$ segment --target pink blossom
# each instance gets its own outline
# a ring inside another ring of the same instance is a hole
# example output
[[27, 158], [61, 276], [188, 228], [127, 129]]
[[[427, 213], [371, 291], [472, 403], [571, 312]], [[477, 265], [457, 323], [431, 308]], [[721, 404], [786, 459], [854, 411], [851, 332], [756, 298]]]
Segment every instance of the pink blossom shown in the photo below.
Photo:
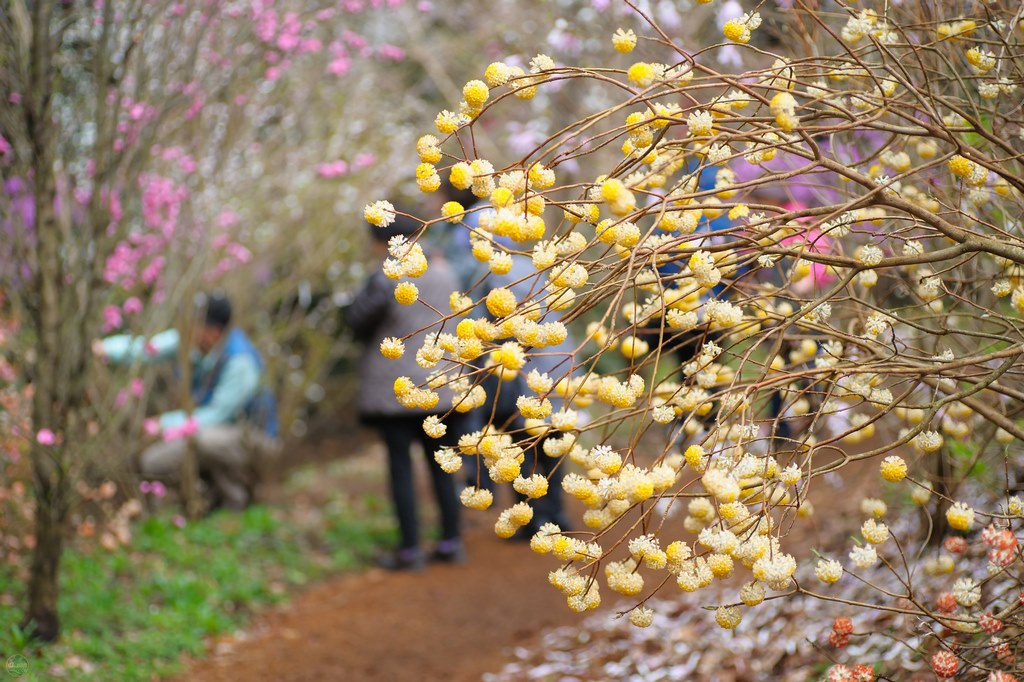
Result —
[[174, 525], [179, 528], [184, 528], [187, 523], [186, 519], [180, 515], [176, 515], [173, 519]]
[[171, 441], [182, 438], [187, 438], [193, 436], [198, 430], [198, 425], [196, 421], [193, 417], [189, 417], [184, 423], [179, 426], [166, 429], [163, 430], [163, 439], [166, 441]]
[[194, 97], [184, 116], [186, 120], [190, 120], [196, 117], [201, 112], [204, 107], [204, 102], [202, 98]]
[[244, 95], [239, 95], [234, 98], [234, 104], [237, 106], [244, 106], [248, 102], [248, 98]]
[[120, 199], [120, 195], [117, 191], [111, 192], [109, 203], [109, 208], [112, 220], [116, 222], [121, 220], [123, 216], [123, 208]]
[[251, 252], [244, 246], [238, 243], [232, 243], [227, 246], [227, 253], [237, 261], [238, 263], [243, 264], [247, 263], [251, 260], [252, 256]]
[[427, 13], [433, 11], [433, 4], [427, 0], [420, 0], [416, 6], [417, 10], [422, 13]]
[[122, 307], [123, 312], [127, 315], [140, 314], [143, 310], [143, 305], [140, 299], [136, 297], [129, 297], [124, 303]]
[[224, 229], [235, 225], [239, 222], [240, 218], [239, 214], [230, 209], [224, 209], [217, 215], [216, 222], [217, 227]]
[[333, 8], [327, 8], [321, 10], [317, 12], [315, 16], [318, 21], [324, 22], [329, 20], [334, 17], [335, 11]]
[[364, 3], [360, 0], [344, 0], [339, 4], [346, 12], [355, 13], [362, 11], [364, 8]]
[[329, 74], [340, 77], [346, 75], [351, 66], [350, 59], [346, 56], [341, 56], [334, 59], [328, 64], [327, 71]]
[[343, 41], [350, 47], [354, 49], [361, 50], [369, 46], [366, 38], [350, 30], [343, 31], [342, 37]]
[[16, 105], [21, 103], [22, 97], [20, 93], [14, 92], [10, 94], [8, 99], [9, 103]]
[[344, 175], [348, 172], [348, 163], [343, 160], [336, 161], [318, 164], [316, 167], [316, 171], [319, 176], [323, 178], [330, 179]]
[[157, 419], [152, 418], [148, 418], [143, 421], [143, 430], [146, 435], [153, 436], [160, 434], [161, 428]]
[[299, 47], [299, 53], [308, 53], [315, 54], [321, 52], [323, 48], [322, 42], [318, 39], [314, 37], [303, 39]]
[[113, 305], [108, 305], [104, 307], [103, 314], [104, 320], [103, 329], [104, 333], [112, 331], [120, 327], [122, 323], [122, 317], [120, 308]]
[[44, 428], [37, 431], [36, 439], [39, 444], [47, 446], [54, 445], [56, 442], [56, 435], [49, 429]]
[[357, 171], [366, 168], [375, 164], [377, 160], [375, 154], [365, 152], [363, 153], [357, 154], [352, 163], [352, 170]]
[[143, 271], [141, 275], [142, 281], [147, 285], [152, 285], [159, 276], [163, 269], [165, 262], [164, 257], [156, 257]]
[[141, 481], [139, 485], [139, 490], [144, 494], [150, 494], [157, 498], [161, 498], [165, 496], [167, 492], [165, 485], [159, 481]]
[[298, 16], [295, 12], [288, 12], [285, 15], [280, 34], [277, 39], [277, 47], [283, 52], [291, 52], [299, 46], [300, 42], [299, 34], [301, 30], [301, 25]]
[[10, 143], [0, 133], [0, 156], [7, 156], [12, 150]]
[[196, 171], [198, 166], [194, 159], [188, 155], [183, 155], [179, 162], [179, 168], [185, 175], [191, 174]]
[[137, 398], [142, 396], [144, 391], [144, 381], [140, 378], [136, 377], [131, 379], [130, 386], [130, 391], [132, 396]]
[[117, 392], [115, 399], [115, 407], [119, 408], [124, 406], [127, 402], [128, 398], [128, 394], [126, 390], [121, 390]]
[[405, 51], [399, 47], [385, 43], [378, 46], [377, 53], [380, 58], [391, 61], [402, 61], [405, 57]]
[[274, 37], [277, 32], [278, 20], [278, 16], [276, 12], [270, 9], [262, 10], [254, 10], [253, 17], [255, 24], [254, 29], [257, 37], [264, 42], [270, 42]]

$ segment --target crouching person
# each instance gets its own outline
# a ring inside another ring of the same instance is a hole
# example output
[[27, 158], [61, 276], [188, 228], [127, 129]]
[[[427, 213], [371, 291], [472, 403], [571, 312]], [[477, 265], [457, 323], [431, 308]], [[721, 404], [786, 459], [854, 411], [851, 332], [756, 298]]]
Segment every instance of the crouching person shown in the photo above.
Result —
[[[161, 440], [142, 451], [139, 467], [142, 479], [155, 479], [171, 483], [177, 480], [189, 446], [189, 436], [194, 438], [200, 477], [208, 487], [209, 508], [243, 509], [251, 502], [261, 458], [276, 457], [280, 452], [275, 399], [265, 383], [265, 369], [260, 353], [242, 329], [231, 324], [232, 308], [229, 300], [223, 293], [213, 293], [205, 298], [205, 313], [201, 316], [196, 332], [196, 348], [191, 352], [192, 370], [191, 394], [195, 407], [190, 417], [184, 410], [167, 411], [156, 419]], [[169, 330], [148, 338], [119, 335], [105, 338], [94, 346], [97, 354], [114, 364], [127, 364], [136, 360], [147, 362], [176, 360], [181, 339], [178, 330]]]

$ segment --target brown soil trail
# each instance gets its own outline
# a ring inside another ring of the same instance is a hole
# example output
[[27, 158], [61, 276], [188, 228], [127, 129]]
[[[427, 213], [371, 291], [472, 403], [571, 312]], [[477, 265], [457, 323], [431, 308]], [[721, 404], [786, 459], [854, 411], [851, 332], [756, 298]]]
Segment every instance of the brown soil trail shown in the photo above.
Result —
[[[551, 558], [535, 555], [522, 543], [499, 540], [492, 531], [496, 514], [467, 512], [464, 519], [469, 562], [460, 566], [431, 564], [421, 573], [391, 573], [378, 569], [337, 577], [303, 591], [290, 604], [257, 616], [246, 632], [214, 643], [209, 657], [190, 666], [179, 682], [289, 681], [444, 682], [479, 681], [484, 673], [501, 671], [514, 647], [536, 648], [542, 632], [557, 625], [581, 624], [583, 618], [567, 609], [563, 596], [547, 585], [547, 574], [552, 568]], [[858, 502], [872, 476], [861, 466], [838, 499], [828, 485], [819, 485], [812, 495], [818, 504], [829, 509], [828, 518], [835, 519], [840, 509], [856, 520]], [[813, 520], [794, 535], [823, 546], [833, 543], [848, 525], [827, 523], [820, 528]], [[356, 459], [377, 467], [364, 450]]]
[[531, 555], [523, 545], [499, 541], [480, 520], [467, 534], [470, 561], [463, 566], [431, 565], [421, 574], [392, 574], [377, 569], [331, 580], [305, 591], [286, 607], [260, 616], [242, 639], [219, 643], [212, 657], [198, 663], [180, 679], [198, 682], [351, 680], [355, 681], [480, 681], [482, 673], [501, 669], [504, 649], [522, 643], [539, 630], [579, 618], [566, 608], [562, 595], [545, 587], [549, 561]]

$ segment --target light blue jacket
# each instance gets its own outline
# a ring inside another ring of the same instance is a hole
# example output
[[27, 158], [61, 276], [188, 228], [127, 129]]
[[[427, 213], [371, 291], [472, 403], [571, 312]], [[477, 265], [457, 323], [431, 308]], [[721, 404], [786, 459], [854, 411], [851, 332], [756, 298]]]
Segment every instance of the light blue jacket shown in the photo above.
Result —
[[[225, 357], [225, 351], [232, 336], [230, 331], [226, 338], [205, 356], [193, 352], [193, 373], [195, 377], [208, 376], [221, 365], [214, 384], [201, 396], [196, 396], [198, 405], [191, 415], [199, 427], [235, 424], [244, 416], [247, 409], [259, 396], [263, 372], [258, 357], [250, 353], [233, 353]], [[176, 360], [181, 337], [176, 330], [168, 330], [150, 338], [116, 335], [102, 339], [104, 355], [116, 364], [125, 364], [138, 360], [145, 362]], [[159, 415], [160, 426], [165, 430], [181, 426], [189, 417], [184, 410], [175, 410]]]

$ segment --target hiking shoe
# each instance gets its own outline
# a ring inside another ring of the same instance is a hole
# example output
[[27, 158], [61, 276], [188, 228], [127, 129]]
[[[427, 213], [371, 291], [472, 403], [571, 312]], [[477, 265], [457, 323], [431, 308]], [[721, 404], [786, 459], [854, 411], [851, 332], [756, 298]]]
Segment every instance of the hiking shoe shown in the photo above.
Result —
[[430, 557], [431, 561], [456, 565], [460, 565], [465, 563], [467, 559], [466, 552], [461, 540], [456, 539], [454, 540], [445, 540], [439, 541]]
[[377, 566], [386, 570], [393, 571], [402, 571], [419, 572], [423, 570], [425, 566], [425, 558], [422, 552], [417, 548], [399, 550], [382, 554], [377, 557], [376, 562]]

